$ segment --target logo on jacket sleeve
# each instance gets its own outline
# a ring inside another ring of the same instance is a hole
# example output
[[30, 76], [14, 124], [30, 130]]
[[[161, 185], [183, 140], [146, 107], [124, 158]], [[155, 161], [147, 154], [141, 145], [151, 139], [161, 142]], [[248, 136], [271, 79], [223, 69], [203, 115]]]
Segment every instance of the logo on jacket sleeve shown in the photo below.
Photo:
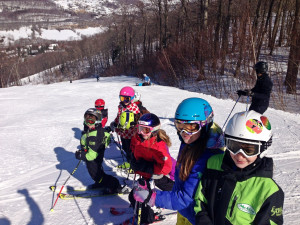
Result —
[[272, 212], [271, 216], [281, 216], [282, 214], [282, 207], [276, 208], [274, 205], [271, 210], [271, 214]]
[[252, 206], [251, 206], [247, 204], [237, 204], [238, 209], [249, 214], [253, 215], [257, 214], [256, 213]]

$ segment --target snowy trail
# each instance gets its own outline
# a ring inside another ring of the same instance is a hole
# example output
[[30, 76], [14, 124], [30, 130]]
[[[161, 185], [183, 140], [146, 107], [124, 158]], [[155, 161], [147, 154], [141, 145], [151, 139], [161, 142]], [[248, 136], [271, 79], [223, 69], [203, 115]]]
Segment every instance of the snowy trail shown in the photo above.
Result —
[[[0, 174], [0, 224], [22, 225], [27, 224], [66, 225], [64, 224], [80, 225], [84, 224], [91, 225], [118, 224], [129, 216], [111, 216], [109, 212], [109, 206], [125, 206], [129, 204], [126, 196], [104, 197], [89, 199], [63, 200], [59, 199], [52, 213], [50, 209], [56, 198], [56, 194], [49, 190], [50, 185], [61, 186], [78, 163], [73, 154], [78, 147], [81, 133], [83, 116], [85, 110], [93, 106], [95, 99], [102, 98], [106, 101], [106, 106], [109, 110], [108, 124], [115, 118], [119, 101], [118, 97], [120, 89], [127, 85], [134, 85], [139, 79], [121, 76], [120, 77], [102, 78], [97, 84], [96, 79], [87, 79], [75, 81], [71, 84], [67, 82], [45, 85], [32, 85], [0, 89], [0, 151], [2, 160]], [[271, 123], [274, 134], [272, 147], [268, 153], [274, 160], [274, 179], [281, 186], [285, 193], [284, 216], [285, 224], [300, 225], [300, 115], [272, 109], [268, 109], [266, 113]], [[162, 127], [171, 138], [172, 144], [170, 151], [171, 155], [176, 159], [180, 143], [173, 125], [175, 109], [182, 100], [189, 97], [200, 97], [205, 99], [211, 104], [215, 114], [215, 121], [222, 127], [235, 103], [233, 100], [218, 99], [211, 96], [164, 86], [156, 85], [145, 87], [132, 87], [142, 94], [142, 101], [149, 111], [160, 116]], [[122, 162], [122, 155], [113, 143], [106, 151], [105, 156], [104, 167], [107, 173], [115, 175], [122, 182], [127, 176], [114, 169], [114, 166]], [[87, 172], [85, 164], [81, 164], [72, 178], [68, 181], [67, 185], [78, 186], [89, 185], [92, 181]], [[172, 215], [159, 225], [176, 224], [176, 215]], [[232, 113], [245, 110], [246, 104], [238, 103]]]

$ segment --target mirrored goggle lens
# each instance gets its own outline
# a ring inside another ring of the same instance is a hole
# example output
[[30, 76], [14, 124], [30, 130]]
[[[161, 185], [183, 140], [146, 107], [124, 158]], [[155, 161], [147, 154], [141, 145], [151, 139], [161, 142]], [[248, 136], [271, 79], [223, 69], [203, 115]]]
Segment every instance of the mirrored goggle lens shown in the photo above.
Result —
[[204, 121], [187, 121], [175, 120], [175, 125], [176, 129], [180, 132], [185, 132], [190, 135], [194, 134], [200, 131], [201, 129], [206, 123], [201, 123]]
[[138, 133], [141, 134], [148, 134], [152, 132], [153, 128], [151, 127], [139, 125], [137, 126], [138, 128]]
[[246, 156], [251, 157], [255, 156], [259, 154], [260, 154], [260, 148], [261, 144], [260, 143], [244, 142], [226, 138], [226, 146], [227, 148], [231, 153], [236, 155], [237, 154], [242, 151]]
[[131, 98], [132, 97], [126, 96], [120, 96], [120, 101], [123, 102], [130, 102]]

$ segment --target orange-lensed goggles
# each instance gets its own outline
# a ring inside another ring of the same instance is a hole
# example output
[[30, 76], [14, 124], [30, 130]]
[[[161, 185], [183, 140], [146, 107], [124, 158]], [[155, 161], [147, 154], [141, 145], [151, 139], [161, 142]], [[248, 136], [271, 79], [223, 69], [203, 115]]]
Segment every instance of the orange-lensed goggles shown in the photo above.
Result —
[[205, 121], [189, 121], [179, 120], [175, 120], [175, 126], [177, 130], [181, 133], [184, 132], [188, 134], [188, 135], [192, 135], [198, 133], [201, 129], [203, 127], [208, 123]]
[[131, 97], [129, 96], [121, 96], [120, 94], [119, 98], [120, 96], [120, 101], [123, 102], [127, 103], [131, 101]]

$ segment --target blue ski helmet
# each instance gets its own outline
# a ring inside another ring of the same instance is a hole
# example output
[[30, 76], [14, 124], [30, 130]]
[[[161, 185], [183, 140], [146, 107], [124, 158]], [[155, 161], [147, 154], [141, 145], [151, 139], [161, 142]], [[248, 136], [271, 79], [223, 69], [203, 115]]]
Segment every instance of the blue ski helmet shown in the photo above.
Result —
[[188, 98], [182, 101], [178, 106], [175, 113], [175, 118], [176, 120], [197, 121], [207, 121], [207, 123], [213, 122], [213, 111], [210, 105], [206, 100], [199, 98], [194, 97], [192, 98]]

